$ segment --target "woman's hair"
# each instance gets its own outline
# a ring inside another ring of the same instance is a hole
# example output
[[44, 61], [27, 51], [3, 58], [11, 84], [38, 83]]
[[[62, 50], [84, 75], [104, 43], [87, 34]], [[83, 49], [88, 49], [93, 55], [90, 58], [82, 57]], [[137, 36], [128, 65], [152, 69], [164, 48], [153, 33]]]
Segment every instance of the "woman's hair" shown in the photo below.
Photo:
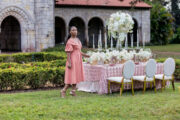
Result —
[[[65, 46], [66, 45], [68, 41], [71, 36], [71, 34], [69, 33], [67, 38], [65, 42]], [[71, 26], [69, 32], [70, 32], [72, 28], [78, 28], [75, 26]]]

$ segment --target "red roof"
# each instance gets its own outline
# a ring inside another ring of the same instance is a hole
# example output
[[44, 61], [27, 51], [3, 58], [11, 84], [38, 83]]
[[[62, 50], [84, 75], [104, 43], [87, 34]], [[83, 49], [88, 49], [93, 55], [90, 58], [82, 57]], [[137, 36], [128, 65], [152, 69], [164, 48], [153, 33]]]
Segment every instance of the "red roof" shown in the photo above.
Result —
[[[57, 5], [62, 5], [67, 6], [65, 5], [69, 6], [67, 5], [80, 6], [94, 6], [109, 7], [131, 7], [131, 6], [130, 2], [134, 0], [55, 0], [57, 1], [56, 4]], [[135, 6], [135, 7], [140, 8], [151, 8], [151, 6], [143, 2], [138, 2]]]

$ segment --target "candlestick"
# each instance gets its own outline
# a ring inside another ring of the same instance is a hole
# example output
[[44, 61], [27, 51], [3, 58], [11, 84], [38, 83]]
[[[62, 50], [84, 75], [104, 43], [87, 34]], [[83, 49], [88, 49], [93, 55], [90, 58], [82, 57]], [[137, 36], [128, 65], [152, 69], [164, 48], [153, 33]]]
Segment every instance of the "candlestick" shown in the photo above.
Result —
[[99, 51], [102, 50], [102, 45], [101, 34], [101, 30], [99, 31], [98, 44], [98, 49]]
[[146, 35], [147, 34], [143, 33], [143, 48], [145, 48], [145, 41]]
[[128, 38], [127, 40], [128, 36], [127, 38], [128, 33], [125, 38], [125, 49], [129, 48], [128, 47]]
[[113, 39], [111, 34], [111, 50], [113, 50]]
[[131, 35], [131, 48], [133, 48], [133, 32]]
[[139, 48], [139, 34], [140, 32], [138, 28], [137, 33], [137, 48]]
[[105, 49], [107, 49], [107, 36], [105, 31]]
[[93, 33], [93, 49], [95, 49], [95, 46], [94, 41], [95, 37]]

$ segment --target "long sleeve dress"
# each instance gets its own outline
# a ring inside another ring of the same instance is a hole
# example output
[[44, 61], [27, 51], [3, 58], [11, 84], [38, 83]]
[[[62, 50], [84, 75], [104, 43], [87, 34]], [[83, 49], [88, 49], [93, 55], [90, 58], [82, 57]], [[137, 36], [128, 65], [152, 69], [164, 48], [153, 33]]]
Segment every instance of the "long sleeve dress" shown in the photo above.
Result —
[[[66, 62], [65, 77], [65, 84], [76, 84], [80, 82], [84, 81], [83, 65], [82, 56], [81, 51], [82, 45], [79, 39], [78, 42], [74, 40], [71, 38], [70, 38], [67, 43], [65, 49], [66, 52], [71, 52], [71, 68], [68, 68], [68, 59]], [[76, 39], [78, 39], [77, 37]]]

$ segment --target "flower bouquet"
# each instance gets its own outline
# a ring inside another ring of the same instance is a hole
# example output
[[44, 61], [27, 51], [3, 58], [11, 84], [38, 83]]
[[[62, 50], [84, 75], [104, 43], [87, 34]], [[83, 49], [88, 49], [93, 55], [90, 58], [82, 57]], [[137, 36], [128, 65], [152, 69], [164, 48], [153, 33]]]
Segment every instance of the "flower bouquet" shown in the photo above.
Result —
[[121, 48], [121, 41], [122, 43], [127, 35], [127, 33], [132, 32], [133, 26], [134, 26], [134, 22], [132, 18], [128, 13], [116, 12], [117, 13], [113, 13], [110, 17], [110, 18], [108, 22], [108, 32], [109, 36], [111, 34], [113, 38], [117, 38], [118, 42], [117, 40], [117, 49]]
[[152, 57], [152, 53], [149, 51], [144, 51], [143, 49], [139, 49], [141, 50], [136, 54], [138, 58], [139, 58], [141, 62], [146, 62]]

